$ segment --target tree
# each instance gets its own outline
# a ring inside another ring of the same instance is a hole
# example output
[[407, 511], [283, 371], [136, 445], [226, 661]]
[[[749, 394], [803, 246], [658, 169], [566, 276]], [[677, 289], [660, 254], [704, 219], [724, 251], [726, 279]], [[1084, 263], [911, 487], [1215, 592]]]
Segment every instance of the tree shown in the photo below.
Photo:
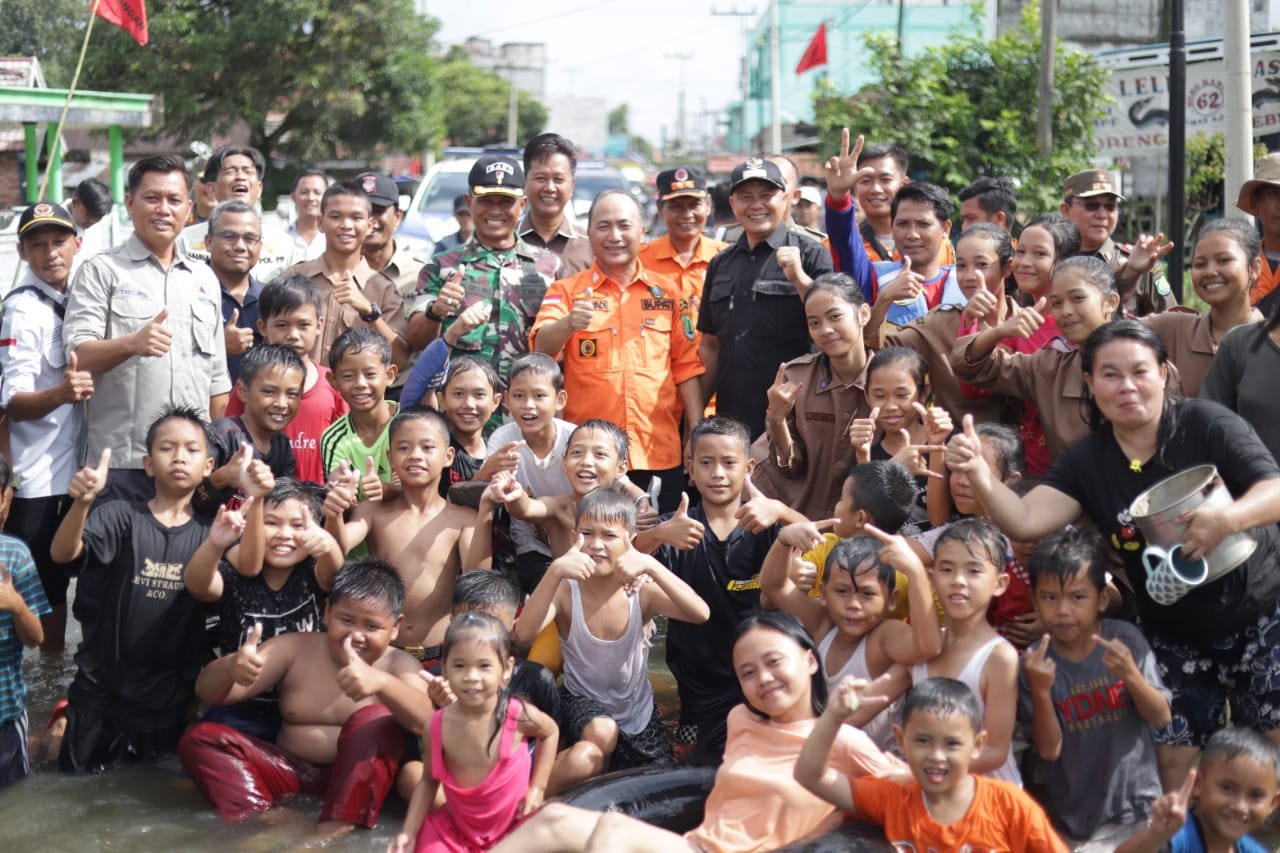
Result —
[[609, 112], [608, 117], [608, 133], [612, 135], [623, 134], [628, 134], [629, 130], [629, 103], [622, 103]]
[[[1212, 133], [1201, 132], [1188, 137], [1186, 143], [1186, 157], [1187, 175], [1186, 190], [1188, 214], [1192, 216], [1218, 211], [1222, 208], [1225, 172], [1224, 138], [1222, 132]], [[1253, 153], [1255, 161], [1268, 153], [1264, 144], [1254, 142]]]
[[960, 188], [982, 175], [1006, 176], [1019, 184], [1020, 207], [1029, 211], [1057, 210], [1063, 177], [1088, 166], [1094, 156], [1093, 123], [1104, 113], [1106, 73], [1090, 56], [1058, 44], [1056, 51], [1052, 156], [1040, 158], [1036, 141], [1038, 68], [1041, 41], [1038, 4], [1024, 6], [1019, 25], [989, 42], [972, 33], [954, 33], [946, 43], [905, 58], [899, 55], [896, 37], [880, 33], [866, 34], [866, 57], [878, 81], [850, 98], [835, 90], [830, 81], [821, 81], [814, 95], [816, 120], [827, 152], [837, 150], [842, 126], [873, 141], [894, 141], [910, 152], [913, 173], [919, 170], [943, 187]]
[[225, 132], [241, 121], [249, 127], [250, 143], [268, 157], [275, 153], [306, 160], [365, 155], [385, 150], [420, 151], [438, 140], [442, 127], [432, 61], [426, 51], [436, 30], [435, 21], [416, 14], [412, 0], [150, 0], [148, 7], [150, 43], [141, 49], [119, 27], [94, 28], [82, 87], [162, 93], [166, 122], [148, 133], [194, 140]]
[[[508, 80], [496, 73], [479, 68], [472, 64], [463, 46], [453, 46], [438, 67], [438, 83], [444, 119], [444, 134], [452, 144], [479, 146], [506, 142], [510, 92]], [[547, 111], [542, 104], [523, 91], [517, 91], [517, 140], [527, 140], [541, 132], [547, 121]]]

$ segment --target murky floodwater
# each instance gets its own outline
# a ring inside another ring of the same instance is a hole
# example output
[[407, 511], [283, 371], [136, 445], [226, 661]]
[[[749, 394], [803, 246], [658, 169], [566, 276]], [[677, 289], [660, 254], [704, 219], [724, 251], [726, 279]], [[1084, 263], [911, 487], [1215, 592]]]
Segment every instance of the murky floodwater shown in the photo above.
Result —
[[[274, 851], [294, 848], [320, 812], [319, 798], [297, 797], [288, 802], [289, 815], [253, 820], [234, 827], [221, 824], [209, 804], [184, 775], [175, 757], [154, 765], [133, 767], [89, 777], [65, 776], [46, 766], [18, 784], [0, 792], [0, 823], [3, 849], [13, 851], [157, 851]], [[68, 632], [68, 648], [63, 656], [50, 658], [30, 649], [26, 655], [26, 676], [30, 694], [29, 717], [32, 732], [44, 727], [54, 703], [63, 696], [75, 669], [70, 656], [80, 639], [79, 626], [72, 619]], [[392, 794], [374, 830], [358, 831], [327, 849], [343, 851], [382, 850], [400, 829], [405, 806]], [[662, 631], [653, 650], [651, 670], [664, 714], [670, 720], [675, 706], [675, 685], [665, 665], [665, 635]]]

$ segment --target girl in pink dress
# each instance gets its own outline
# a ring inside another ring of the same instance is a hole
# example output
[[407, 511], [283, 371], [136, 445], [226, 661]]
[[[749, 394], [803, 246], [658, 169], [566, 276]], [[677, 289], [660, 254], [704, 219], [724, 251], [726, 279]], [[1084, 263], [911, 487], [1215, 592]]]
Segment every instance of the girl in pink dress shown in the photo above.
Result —
[[[423, 745], [431, 767], [414, 792], [402, 831], [388, 847], [388, 853], [468, 853], [489, 850], [524, 818], [540, 806], [556, 753], [558, 727], [554, 721], [535, 707], [507, 694], [514, 666], [510, 635], [501, 621], [485, 612], [471, 611], [452, 620], [443, 643], [443, 675], [455, 700], [433, 714]], [[441, 788], [445, 794], [445, 804], [428, 815]], [[535, 738], [536, 746], [532, 758], [525, 739]]]

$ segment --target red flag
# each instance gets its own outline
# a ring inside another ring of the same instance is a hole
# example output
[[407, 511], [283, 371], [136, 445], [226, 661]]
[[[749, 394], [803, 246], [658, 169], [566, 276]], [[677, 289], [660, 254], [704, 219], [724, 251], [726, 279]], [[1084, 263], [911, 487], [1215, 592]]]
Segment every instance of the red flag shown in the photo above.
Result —
[[145, 0], [98, 0], [96, 7], [96, 14], [108, 22], [125, 29], [140, 45], [146, 45], [149, 39]]
[[796, 75], [801, 74], [811, 68], [827, 64], [827, 50], [825, 21], [819, 25], [815, 34], [808, 45], [795, 70]]

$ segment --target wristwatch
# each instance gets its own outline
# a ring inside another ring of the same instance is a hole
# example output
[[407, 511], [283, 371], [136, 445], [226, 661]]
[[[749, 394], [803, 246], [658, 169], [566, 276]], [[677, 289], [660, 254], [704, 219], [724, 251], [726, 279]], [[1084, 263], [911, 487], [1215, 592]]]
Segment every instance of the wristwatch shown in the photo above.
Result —
[[364, 322], [371, 324], [381, 318], [383, 313], [379, 305], [375, 303], [371, 303], [371, 307], [369, 313], [360, 314], [357, 316]]

